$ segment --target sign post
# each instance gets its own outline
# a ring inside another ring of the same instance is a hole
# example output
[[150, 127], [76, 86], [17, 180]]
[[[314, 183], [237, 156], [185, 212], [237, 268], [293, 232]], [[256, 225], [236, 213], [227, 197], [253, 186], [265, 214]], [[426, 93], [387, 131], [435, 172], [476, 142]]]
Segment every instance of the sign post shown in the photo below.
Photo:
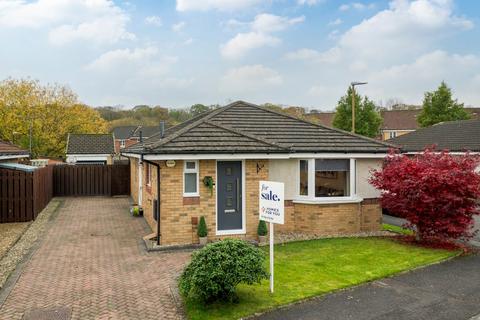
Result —
[[284, 224], [284, 184], [279, 182], [265, 181], [259, 181], [259, 219], [264, 221], [269, 222], [270, 240], [270, 290], [272, 294], [274, 291], [274, 224]]

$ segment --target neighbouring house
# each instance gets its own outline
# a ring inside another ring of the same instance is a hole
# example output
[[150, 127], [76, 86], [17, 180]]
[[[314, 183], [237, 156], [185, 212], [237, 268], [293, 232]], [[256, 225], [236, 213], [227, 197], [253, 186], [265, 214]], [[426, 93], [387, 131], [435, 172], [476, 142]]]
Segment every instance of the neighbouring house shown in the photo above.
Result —
[[125, 148], [130, 146], [138, 142], [138, 140], [132, 138], [133, 135], [138, 126], [121, 126], [113, 128], [112, 133], [114, 137], [115, 143], [115, 153], [118, 154]]
[[435, 145], [436, 151], [447, 150], [453, 153], [463, 154], [468, 151], [475, 153], [480, 153], [480, 119], [475, 120], [453, 121], [439, 123], [429, 127], [419, 129], [416, 131], [388, 140], [401, 148], [402, 152], [415, 154], [421, 152], [427, 147]]
[[295, 232], [326, 235], [356, 233], [363, 231], [378, 231], [381, 224], [381, 209], [377, 199], [379, 192], [367, 182], [372, 168], [378, 168], [392, 145], [383, 142], [305, 121], [248, 103], [239, 101], [223, 107], [201, 114], [158, 135], [125, 149], [123, 155], [131, 159], [131, 196], [144, 210], [144, 216], [154, 233], [160, 225], [160, 240], [162, 245], [190, 244], [198, 242], [196, 230], [200, 216], [206, 217], [209, 241], [231, 236], [247, 239], [257, 239], [259, 181], [265, 180], [285, 182], [285, 225], [278, 226], [279, 232]]
[[113, 134], [69, 134], [68, 137], [66, 155], [66, 162], [70, 164], [113, 164], [114, 146]]
[[[414, 131], [420, 128], [417, 122], [417, 118], [421, 111], [421, 106], [416, 107], [418, 108], [401, 110], [384, 110], [380, 112], [383, 120], [379, 135], [379, 139], [384, 140], [388, 140]], [[328, 126], [332, 126], [335, 113], [333, 112], [320, 112], [316, 113], [307, 114], [309, 119], [318, 121], [321, 124]], [[473, 119], [480, 119], [480, 108], [465, 108], [471, 115]]]
[[120, 127], [115, 127], [112, 131], [115, 141], [115, 153], [119, 155], [123, 149], [130, 147], [130, 146], [139, 142], [142, 135], [142, 139], [146, 139], [158, 133], [160, 129], [159, 126], [118, 126]]
[[29, 158], [29, 152], [9, 142], [3, 141], [0, 140], [0, 162], [18, 162], [23, 159]]

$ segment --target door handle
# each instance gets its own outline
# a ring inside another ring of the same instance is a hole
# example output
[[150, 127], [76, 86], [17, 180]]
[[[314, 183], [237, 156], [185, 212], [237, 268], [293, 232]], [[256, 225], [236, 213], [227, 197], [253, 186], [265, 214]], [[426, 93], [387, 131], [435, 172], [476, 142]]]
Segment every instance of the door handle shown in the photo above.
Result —
[[236, 203], [237, 207], [237, 212], [240, 212], [240, 204], [241, 200], [240, 189], [240, 183], [238, 177], [236, 180], [236, 185], [237, 199]]

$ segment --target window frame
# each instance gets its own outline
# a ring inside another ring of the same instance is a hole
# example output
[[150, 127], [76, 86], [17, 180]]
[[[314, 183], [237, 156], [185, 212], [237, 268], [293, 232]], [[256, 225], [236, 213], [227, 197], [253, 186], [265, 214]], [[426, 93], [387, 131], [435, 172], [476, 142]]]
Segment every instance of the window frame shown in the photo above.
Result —
[[389, 134], [389, 139], [392, 139], [397, 137], [397, 132], [395, 131], [390, 131]]
[[[349, 184], [350, 194], [349, 196], [329, 197], [315, 197], [315, 160], [324, 158], [307, 158], [297, 160], [297, 185], [296, 189], [297, 193], [297, 201], [301, 202], [314, 203], [327, 203], [344, 202], [361, 201], [361, 198], [357, 196], [356, 183], [356, 163], [355, 159], [351, 158], [341, 158], [339, 157], [334, 159], [342, 160], [346, 159], [350, 161], [349, 176]], [[308, 160], [308, 195], [300, 195], [300, 160]], [[331, 158], [327, 158], [331, 160]]]
[[145, 180], [146, 186], [151, 187], [151, 168], [149, 163], [146, 163], [145, 170]]
[[[182, 173], [183, 179], [183, 185], [182, 189], [183, 193], [183, 197], [198, 197], [199, 195], [199, 161], [197, 160], [184, 160], [183, 169], [183, 175]], [[188, 173], [195, 173], [196, 175], [196, 192], [185, 192], [185, 186], [186, 188], [185, 181], [185, 175]], [[191, 162], [195, 163], [195, 169], [193, 169], [187, 168], [187, 163], [191, 163]]]

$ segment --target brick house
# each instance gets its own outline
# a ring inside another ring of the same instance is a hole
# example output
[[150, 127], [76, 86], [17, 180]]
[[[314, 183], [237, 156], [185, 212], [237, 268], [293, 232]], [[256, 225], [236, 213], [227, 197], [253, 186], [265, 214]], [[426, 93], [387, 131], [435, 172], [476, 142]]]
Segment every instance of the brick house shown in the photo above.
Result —
[[[247, 239], [257, 239], [259, 180], [266, 180], [285, 182], [285, 225], [277, 227], [280, 232], [299, 232], [321, 234], [343, 234], [379, 230], [381, 223], [381, 210], [377, 200], [378, 192], [368, 184], [369, 170], [379, 166], [391, 146], [386, 143], [308, 122], [241, 101], [202, 114], [125, 150], [122, 154], [131, 160], [131, 195], [134, 201], [144, 208], [144, 216], [154, 233], [160, 228], [161, 245], [188, 244], [197, 242], [196, 228], [200, 216], [205, 216], [209, 232], [209, 241], [232, 236]], [[211, 190], [203, 181], [212, 178], [215, 185]], [[154, 203], [159, 200], [160, 206], [154, 210]]]
[[141, 135], [143, 139], [147, 139], [151, 137], [159, 132], [159, 126], [121, 126], [113, 128], [112, 133], [114, 137], [115, 149], [115, 153], [118, 155], [125, 149], [139, 142], [141, 137], [139, 136]]
[[66, 157], [66, 162], [70, 164], [113, 164], [114, 146], [114, 140], [112, 134], [68, 134]]
[[0, 162], [17, 162], [22, 159], [29, 158], [29, 152], [26, 150], [24, 150], [13, 144], [9, 142], [3, 141], [0, 140]]

